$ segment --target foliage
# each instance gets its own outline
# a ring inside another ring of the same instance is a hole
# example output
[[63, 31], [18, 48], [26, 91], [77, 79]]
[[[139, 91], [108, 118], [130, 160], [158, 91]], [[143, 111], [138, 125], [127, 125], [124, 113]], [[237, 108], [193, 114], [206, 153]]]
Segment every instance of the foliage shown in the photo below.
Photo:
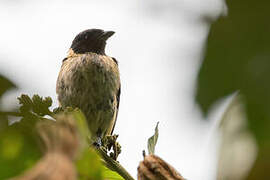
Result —
[[115, 180], [124, 180], [124, 178], [117, 173], [118, 172], [112, 171], [105, 166], [101, 166], [103, 167], [103, 175], [104, 179]]
[[[1, 163], [0, 172], [0, 179], [5, 179], [13, 176], [20, 173], [24, 170], [29, 168], [33, 166], [33, 165], [38, 159], [41, 155], [40, 151], [37, 147], [37, 145], [35, 137], [35, 133], [30, 129], [25, 129], [22, 124], [16, 123], [8, 127], [8, 120], [5, 115], [1, 115], [0, 118], [0, 165]], [[4, 93], [11, 89], [17, 87], [13, 83], [4, 77], [0, 75], [0, 99]]]
[[19, 123], [16, 123], [0, 131], [0, 165], [1, 163], [0, 172], [0, 179], [6, 179], [23, 172], [24, 170], [28, 169], [34, 165], [41, 156], [41, 153], [36, 140], [36, 134], [31, 129], [27, 129]]
[[155, 152], [155, 148], [158, 138], [158, 134], [159, 136], [158, 131], [158, 126], [159, 122], [158, 122], [155, 128], [155, 132], [153, 136], [151, 136], [148, 140], [148, 153], [150, 154], [154, 154]]
[[[57, 108], [51, 111], [52, 99], [49, 97], [43, 98], [35, 94], [31, 99], [28, 95], [23, 94], [18, 98], [20, 106], [18, 112], [0, 112], [0, 179], [5, 179], [20, 175], [24, 177], [23, 173], [27, 171], [31, 173], [31, 168], [35, 167], [35, 171], [43, 163], [44, 157], [51, 153], [48, 153], [50, 149], [55, 149], [50, 146], [56, 146], [56, 148], [61, 148], [69, 153], [68, 143], [71, 143], [70, 139], [66, 139], [59, 134], [61, 126], [68, 127], [65, 121], [58, 120], [61, 114], [64, 114], [61, 117], [70, 121], [75, 122], [74, 126], [79, 136], [77, 143], [80, 147], [74, 163], [78, 174], [78, 179], [91, 179], [100, 180], [105, 178], [108, 179], [124, 179], [117, 173], [110, 170], [103, 165], [101, 159], [95, 151], [89, 146], [90, 134], [86, 120], [80, 110], [68, 108], [66, 109]], [[0, 97], [8, 90], [15, 86], [13, 83], [1, 76], [0, 77]], [[7, 115], [20, 116], [21, 120], [10, 125]], [[44, 140], [45, 136], [45, 140], [43, 143], [39, 141]], [[50, 142], [45, 142], [48, 138]]]
[[32, 98], [32, 99], [28, 96], [23, 94], [24, 95], [20, 95], [22, 96], [18, 98], [19, 102], [20, 105], [21, 103], [20, 111], [23, 115], [31, 113], [35, 113], [37, 117], [40, 116], [50, 115], [54, 114], [49, 110], [49, 108], [52, 104], [52, 99], [49, 97], [43, 98], [37, 95], [34, 95]]
[[13, 88], [16, 88], [16, 85], [6, 78], [4, 76], [0, 75], [0, 86], [1, 84], [0, 89], [0, 99], [2, 95], [7, 91]]
[[[16, 85], [14, 84], [9, 80], [0, 74], [0, 101], [2, 96], [2, 95], [9, 90], [13, 89], [11, 88], [16, 88]], [[0, 113], [0, 130], [8, 126], [8, 120], [6, 116], [5, 115], [1, 115]], [[1, 109], [1, 102], [0, 104], [0, 111]]]
[[76, 166], [79, 177], [80, 180], [88, 179], [92, 179], [99, 180], [103, 179], [103, 173], [102, 164], [99, 157], [98, 156], [94, 151], [89, 149], [85, 149], [80, 155], [80, 156], [76, 162]]
[[[270, 125], [270, 85], [269, 81], [270, 73], [270, 36], [269, 31], [270, 27], [269, 23], [270, 13], [269, 9], [270, 5], [270, 1], [264, 0], [259, 2], [251, 0], [227, 0], [228, 10], [228, 16], [224, 17], [220, 17], [217, 21], [212, 24], [208, 37], [205, 57], [200, 69], [198, 77], [198, 86], [196, 96], [196, 100], [205, 114], [207, 114], [212, 106], [216, 101], [237, 91], [241, 92], [248, 120], [248, 127], [255, 137], [259, 148], [258, 160], [253, 171], [259, 166], [263, 169], [270, 165], [270, 157], [268, 152], [270, 148], [270, 135], [269, 131]], [[261, 179], [262, 177], [257, 176], [257, 179]], [[258, 161], [264, 159], [264, 161]]]

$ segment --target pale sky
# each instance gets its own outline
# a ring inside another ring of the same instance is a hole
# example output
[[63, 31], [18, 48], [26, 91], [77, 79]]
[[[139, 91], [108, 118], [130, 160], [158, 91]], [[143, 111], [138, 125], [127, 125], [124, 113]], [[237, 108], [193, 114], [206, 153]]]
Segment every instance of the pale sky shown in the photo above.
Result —
[[197, 72], [202, 59], [203, 48], [209, 27], [200, 21], [202, 16], [216, 16], [221, 12], [223, 7], [220, 0], [153, 0], [145, 1], [141, 0], [133, 1], [118, 0], [114, 1], [99, 0], [88, 0], [70, 1], [58, 0], [36, 1], [16, 0], [10, 1], [6, 0], [0, 2], [0, 19], [1, 23], [0, 36], [0, 71], [14, 81], [21, 88], [8, 94], [5, 99], [11, 98], [13, 104], [17, 102], [15, 97], [22, 93], [37, 94], [44, 96], [51, 96], [57, 106], [55, 87], [57, 77], [61, 64], [75, 35], [86, 29], [93, 28], [99, 28], [117, 32], [107, 43], [106, 53], [118, 59], [121, 76], [122, 90], [119, 115], [115, 131], [119, 135], [119, 140], [122, 147], [122, 152], [119, 157], [120, 162], [135, 178], [137, 173], [137, 167], [142, 158], [142, 150], [146, 149], [147, 140], [154, 132], [155, 124], [159, 121], [159, 130], [160, 134], [156, 149], [156, 154], [171, 164], [187, 179], [215, 179], [217, 142], [216, 123], [221, 111], [216, 112], [211, 121], [203, 121], [199, 110], [194, 101], [194, 95]]

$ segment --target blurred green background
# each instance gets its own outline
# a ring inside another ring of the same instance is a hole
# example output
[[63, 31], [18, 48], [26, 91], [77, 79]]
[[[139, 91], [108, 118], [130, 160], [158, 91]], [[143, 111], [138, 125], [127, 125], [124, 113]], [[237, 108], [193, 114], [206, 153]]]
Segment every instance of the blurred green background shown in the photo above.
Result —
[[[270, 169], [270, 83], [269, 79], [270, 75], [270, 25], [269, 21], [270, 15], [270, 1], [266, 0], [257, 1], [249, 0], [226, 0], [228, 10], [226, 15], [219, 18], [211, 26], [207, 41], [204, 60], [198, 75], [198, 87], [196, 93], [196, 100], [206, 115], [215, 102], [235, 92], [239, 92], [238, 99], [238, 104], [242, 104], [246, 123], [247, 129], [255, 139], [257, 150], [257, 155], [256, 160], [250, 171], [245, 179], [266, 179], [270, 178], [270, 172], [266, 169]], [[237, 177], [229, 176], [224, 179], [237, 179]], [[223, 166], [227, 166], [234, 165], [232, 161]], [[243, 153], [248, 150], [253, 147], [247, 147], [247, 149], [243, 149]], [[230, 117], [226, 117], [223, 121], [229, 121]], [[231, 114], [232, 116], [237, 114]]]

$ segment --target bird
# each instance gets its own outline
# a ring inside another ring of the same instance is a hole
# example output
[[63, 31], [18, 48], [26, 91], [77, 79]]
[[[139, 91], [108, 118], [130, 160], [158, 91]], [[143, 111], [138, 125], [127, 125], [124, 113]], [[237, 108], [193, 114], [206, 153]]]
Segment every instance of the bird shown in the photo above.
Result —
[[106, 41], [116, 32], [112, 31], [105, 31], [101, 29], [87, 29], [87, 30], [80, 32], [73, 40], [66, 57], [62, 61], [62, 65], [57, 79], [56, 90], [60, 107], [64, 108], [68, 107], [79, 108], [85, 115], [91, 135], [91, 140], [101, 146], [101, 139], [104, 137], [113, 133], [116, 121], [118, 115], [121, 89], [119, 68], [118, 67], [118, 63], [116, 59], [105, 54]]

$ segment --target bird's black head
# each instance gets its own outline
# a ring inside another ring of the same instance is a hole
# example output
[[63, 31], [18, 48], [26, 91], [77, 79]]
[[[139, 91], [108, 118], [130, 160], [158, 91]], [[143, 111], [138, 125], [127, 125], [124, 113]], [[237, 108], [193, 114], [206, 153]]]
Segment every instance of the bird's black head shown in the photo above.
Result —
[[78, 34], [75, 38], [72, 43], [71, 48], [75, 53], [80, 53], [78, 54], [89, 52], [97, 53], [98, 54], [105, 55], [105, 52], [106, 40], [114, 34], [116, 32], [110, 31], [106, 31], [99, 29], [88, 29]]

